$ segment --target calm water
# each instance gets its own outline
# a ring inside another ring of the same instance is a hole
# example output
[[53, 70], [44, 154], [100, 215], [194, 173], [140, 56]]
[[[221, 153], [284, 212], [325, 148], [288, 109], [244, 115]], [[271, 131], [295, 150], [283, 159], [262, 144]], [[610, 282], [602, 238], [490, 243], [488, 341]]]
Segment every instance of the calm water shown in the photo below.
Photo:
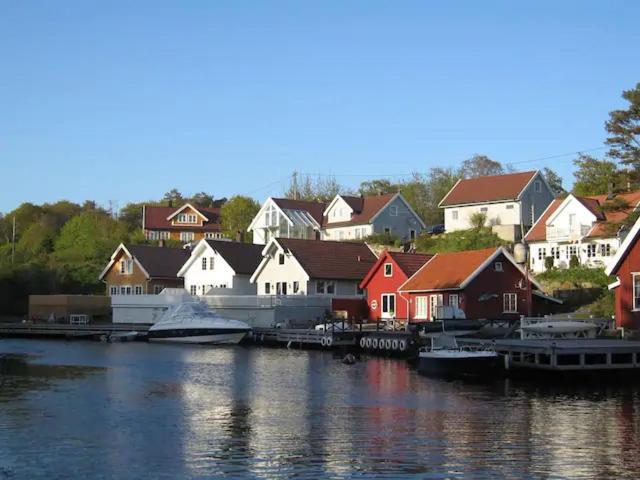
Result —
[[114, 344], [0, 339], [0, 448], [0, 479], [43, 478], [342, 478], [346, 477], [429, 478], [634, 478], [640, 477], [640, 388], [628, 385], [584, 390], [560, 386], [548, 387], [499, 381], [490, 386], [422, 378], [399, 360], [371, 359], [347, 367], [327, 353], [238, 347], [216, 348], [141, 344]]

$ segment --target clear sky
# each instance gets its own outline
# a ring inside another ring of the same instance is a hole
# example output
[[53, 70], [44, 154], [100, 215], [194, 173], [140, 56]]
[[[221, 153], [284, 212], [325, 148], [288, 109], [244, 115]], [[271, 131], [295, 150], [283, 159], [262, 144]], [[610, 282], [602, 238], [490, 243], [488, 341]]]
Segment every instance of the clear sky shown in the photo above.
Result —
[[267, 196], [281, 194], [292, 171], [335, 174], [339, 181], [351, 186], [373, 176], [423, 172], [434, 166], [455, 166], [476, 152], [521, 169], [553, 167], [571, 184], [572, 156], [531, 162], [527, 161], [602, 146], [608, 112], [624, 105], [619, 95], [640, 81], [640, 1], [431, 2], [427, 1], [182, 1], [0, 1], [0, 212], [7, 212], [23, 202], [94, 199], [104, 205], [157, 198], [174, 186], [187, 195], [204, 190], [218, 197], [243, 193], [262, 201]]

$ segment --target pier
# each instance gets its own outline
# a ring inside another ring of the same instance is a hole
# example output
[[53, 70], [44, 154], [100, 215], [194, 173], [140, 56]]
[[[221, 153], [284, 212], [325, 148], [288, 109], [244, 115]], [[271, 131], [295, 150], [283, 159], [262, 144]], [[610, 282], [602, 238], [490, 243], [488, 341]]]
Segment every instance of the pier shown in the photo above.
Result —
[[458, 338], [459, 345], [474, 348], [490, 348], [505, 356], [505, 366], [507, 370], [525, 369], [533, 371], [582, 372], [614, 371], [640, 369], [640, 341], [632, 341], [612, 339], [498, 339], [490, 340], [484, 339]]
[[110, 336], [134, 331], [139, 333], [141, 338], [145, 338], [150, 325], [142, 324], [112, 324], [114, 323], [77, 324], [43, 323], [31, 322], [23, 322], [19, 323], [0, 323], [0, 336], [29, 337], [42, 337], [76, 339], [99, 339], [104, 336]]

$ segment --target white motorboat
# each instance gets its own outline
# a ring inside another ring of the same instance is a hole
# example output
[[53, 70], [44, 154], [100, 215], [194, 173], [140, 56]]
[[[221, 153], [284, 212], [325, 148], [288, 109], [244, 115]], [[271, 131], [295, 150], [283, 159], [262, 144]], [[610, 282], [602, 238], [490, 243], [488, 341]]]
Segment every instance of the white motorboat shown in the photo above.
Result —
[[148, 340], [156, 342], [168, 342], [206, 344], [238, 344], [252, 328], [244, 322], [221, 317], [209, 309], [206, 304], [199, 302], [189, 302], [170, 306], [158, 322], [151, 327], [148, 332]]
[[585, 321], [557, 320], [532, 322], [522, 319], [520, 329], [522, 338], [592, 338], [596, 336], [597, 325], [593, 323]]
[[500, 365], [500, 357], [497, 352], [489, 350], [469, 350], [460, 348], [454, 336], [443, 334], [431, 338], [431, 349], [422, 349], [419, 354], [418, 372], [427, 375], [477, 376], [481, 376], [495, 374]]

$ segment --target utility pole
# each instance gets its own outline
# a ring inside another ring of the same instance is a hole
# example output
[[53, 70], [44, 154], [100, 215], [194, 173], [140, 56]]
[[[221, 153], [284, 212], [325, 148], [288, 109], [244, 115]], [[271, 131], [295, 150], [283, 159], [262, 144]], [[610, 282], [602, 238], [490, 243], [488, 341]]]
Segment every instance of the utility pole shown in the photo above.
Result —
[[292, 184], [293, 196], [296, 201], [298, 198], [298, 194], [297, 175], [297, 171], [294, 170], [293, 174], [292, 172]]
[[13, 219], [12, 238], [12, 252], [11, 261], [12, 265], [14, 265], [15, 255], [15, 245], [16, 225], [16, 218], [14, 214]]

